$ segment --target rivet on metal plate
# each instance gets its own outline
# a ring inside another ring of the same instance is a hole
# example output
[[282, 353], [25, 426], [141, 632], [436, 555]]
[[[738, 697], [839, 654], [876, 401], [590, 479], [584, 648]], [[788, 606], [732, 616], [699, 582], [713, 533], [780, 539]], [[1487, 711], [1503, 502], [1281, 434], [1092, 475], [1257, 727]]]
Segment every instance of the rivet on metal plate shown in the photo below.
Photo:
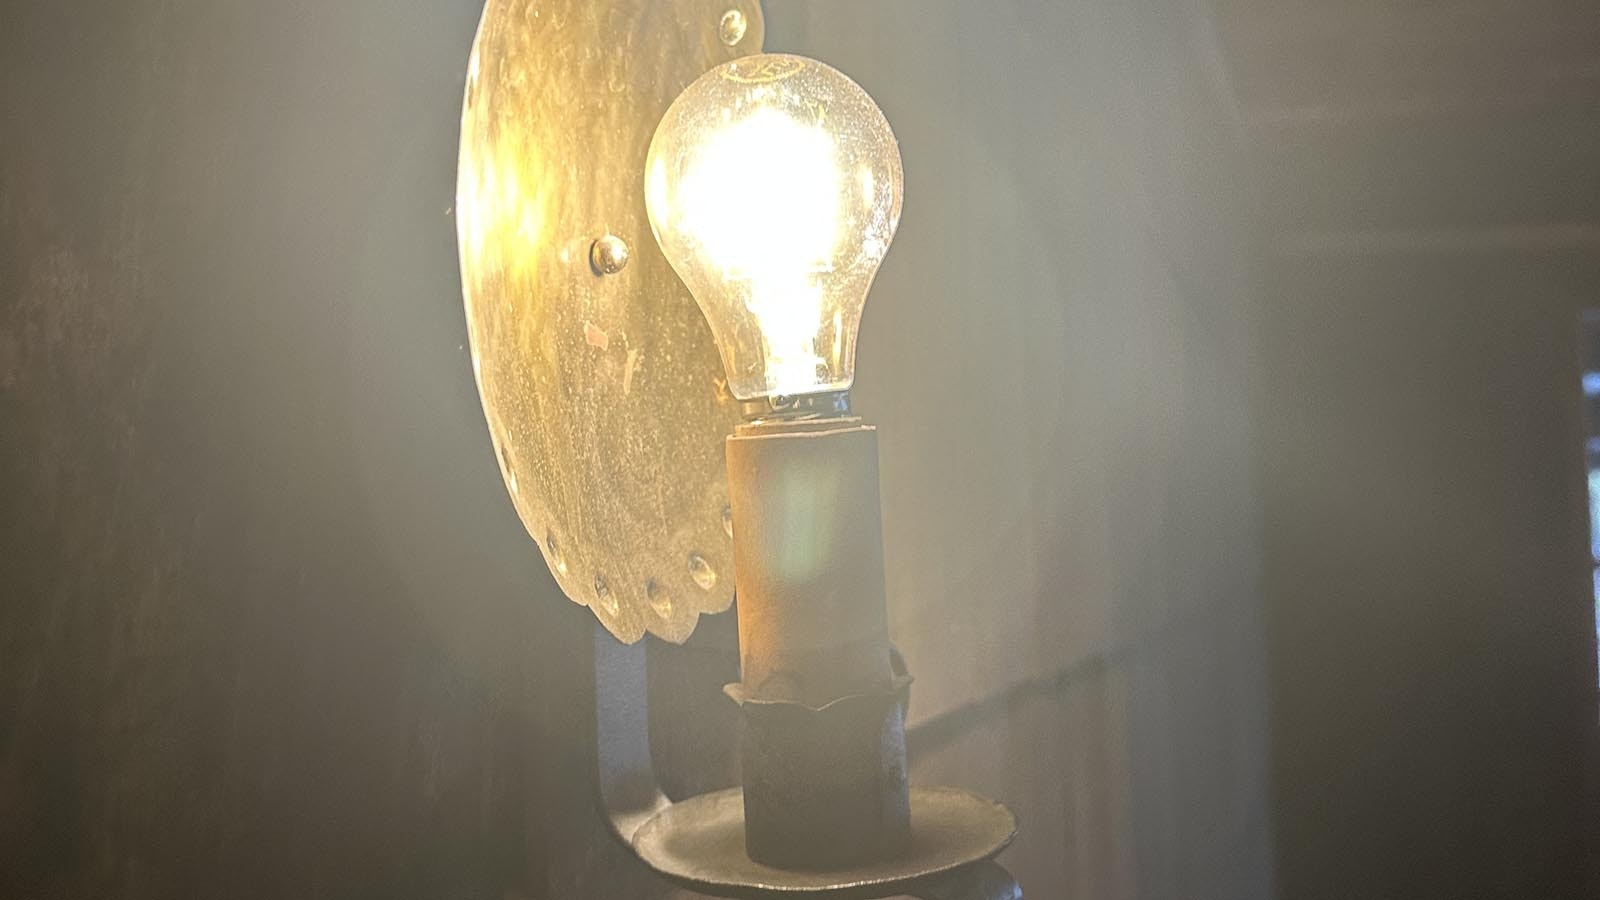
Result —
[[747, 29], [747, 21], [742, 11], [735, 9], [729, 9], [723, 15], [719, 24], [719, 36], [723, 43], [731, 47], [739, 43], [743, 38]]
[[622, 238], [608, 234], [596, 240], [591, 246], [590, 259], [592, 268], [598, 275], [611, 275], [619, 273], [627, 266], [630, 256], [629, 246]]

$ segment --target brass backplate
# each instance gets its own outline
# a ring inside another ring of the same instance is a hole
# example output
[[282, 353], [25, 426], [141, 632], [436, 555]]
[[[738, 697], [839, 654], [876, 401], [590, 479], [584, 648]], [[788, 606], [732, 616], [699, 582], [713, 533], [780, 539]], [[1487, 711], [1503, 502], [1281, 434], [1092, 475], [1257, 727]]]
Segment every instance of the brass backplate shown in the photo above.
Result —
[[470, 56], [462, 123], [456, 214], [472, 362], [493, 442], [513, 504], [567, 596], [590, 607], [610, 632], [631, 643], [648, 631], [675, 642], [687, 639], [701, 614], [727, 610], [733, 595], [731, 531], [722, 441], [739, 421], [708, 326], [651, 235], [644, 204], [643, 169], [650, 138], [669, 103], [697, 76], [728, 59], [761, 51], [764, 26], [758, 0], [489, 0]]

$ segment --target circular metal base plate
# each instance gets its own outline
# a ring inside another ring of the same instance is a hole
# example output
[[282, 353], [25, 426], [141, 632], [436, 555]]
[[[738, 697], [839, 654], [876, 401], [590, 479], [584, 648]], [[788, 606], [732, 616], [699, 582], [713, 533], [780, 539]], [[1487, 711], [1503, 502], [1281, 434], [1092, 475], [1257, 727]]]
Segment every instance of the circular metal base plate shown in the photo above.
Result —
[[1016, 819], [1004, 805], [962, 790], [947, 788], [912, 788], [910, 794], [912, 837], [907, 851], [894, 858], [838, 870], [818, 871], [789, 871], [750, 861], [745, 851], [742, 790], [736, 788], [700, 795], [667, 808], [640, 828], [633, 841], [636, 854], [657, 873], [699, 891], [728, 897], [885, 896], [951, 870], [993, 857], [1008, 845], [1016, 833]]

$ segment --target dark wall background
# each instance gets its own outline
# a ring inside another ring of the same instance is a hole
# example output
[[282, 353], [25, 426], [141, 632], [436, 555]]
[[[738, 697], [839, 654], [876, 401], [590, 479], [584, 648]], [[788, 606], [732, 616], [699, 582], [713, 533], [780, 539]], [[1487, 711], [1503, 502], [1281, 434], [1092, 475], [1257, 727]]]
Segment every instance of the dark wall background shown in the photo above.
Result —
[[1264, 422], [1267, 567], [1280, 877], [1288, 896], [1590, 897], [1596, 818], [1592, 792], [1596, 720], [1594, 603], [1584, 486], [1579, 313], [1599, 285], [1592, 249], [1551, 247], [1542, 251], [1400, 248], [1378, 253], [1286, 253], [1274, 268], [1275, 304], [1264, 314], [1265, 404], [1278, 412]]
[[502, 494], [466, 365], [450, 211], [460, 83], [477, 12], [467, 5], [138, 3], [5, 5], [0, 36], [0, 505], [0, 896], [500, 896], [542, 864], [527, 803], [540, 786], [538, 665], [562, 613]]
[[[860, 405], [884, 427], [886, 523], [895, 633], [920, 675], [912, 739], [915, 779], [975, 786], [1017, 807], [1025, 830], [1006, 858], [1034, 897], [1592, 896], [1596, 669], [1583, 494], [1576, 315], [1596, 294], [1593, 125], [1594, 15], [1586, 7], [1465, 0], [1403, 8], [1368, 1], [768, 2], [767, 46], [831, 59], [879, 97], [905, 144], [910, 201], [863, 330]], [[127, 2], [112, 4], [5, 3], [0, 24], [0, 897], [649, 897], [666, 893], [616, 851], [593, 816], [589, 613], [562, 600], [505, 498], [469, 373], [451, 219], [459, 96], [478, 4]], [[728, 674], [729, 622], [712, 620], [689, 649], [652, 648], [659, 684], [706, 687], [657, 700], [658, 756], [683, 787], [726, 778], [725, 707], [704, 700]], [[927, 441], [955, 411], [982, 425], [961, 440]]]
[[1596, 763], [1595, 591], [1585, 509], [1579, 313], [1600, 303], [1600, 166], [1600, 6], [1549, 0], [1467, 0], [1420, 4], [1343, 0], [1216, 0], [1211, 4], [1252, 166], [1266, 285], [1256, 321], [1262, 378], [1257, 396], [1273, 739], [1274, 838], [1279, 890], [1291, 897], [1595, 897]]

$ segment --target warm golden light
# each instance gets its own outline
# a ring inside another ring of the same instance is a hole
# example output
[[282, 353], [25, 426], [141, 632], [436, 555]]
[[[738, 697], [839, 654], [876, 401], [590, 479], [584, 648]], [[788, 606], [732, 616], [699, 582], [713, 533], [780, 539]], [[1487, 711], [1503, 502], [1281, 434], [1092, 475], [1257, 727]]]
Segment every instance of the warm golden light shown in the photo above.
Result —
[[[689, 638], [700, 615], [725, 611], [733, 601], [731, 516], [722, 443], [741, 413], [715, 386], [726, 378], [701, 310], [651, 239], [642, 189], [647, 148], [668, 106], [695, 78], [724, 61], [760, 49], [765, 27], [756, 0], [735, 0], [710, 8], [697, 0], [488, 0], [465, 72], [455, 207], [470, 361], [498, 466], [515, 510], [567, 598], [587, 606], [616, 638], [632, 643], [648, 632], [672, 642]], [[719, 34], [717, 15], [729, 23]]]
[[672, 104], [655, 135], [646, 165], [646, 204], [657, 240], [706, 315], [722, 356], [732, 392], [741, 399], [845, 390], [853, 381], [856, 334], [868, 290], [897, 227], [902, 195], [901, 162], [896, 141], [881, 111], [859, 86], [834, 69], [813, 60], [788, 55], [758, 55], [729, 62], [703, 75]]

